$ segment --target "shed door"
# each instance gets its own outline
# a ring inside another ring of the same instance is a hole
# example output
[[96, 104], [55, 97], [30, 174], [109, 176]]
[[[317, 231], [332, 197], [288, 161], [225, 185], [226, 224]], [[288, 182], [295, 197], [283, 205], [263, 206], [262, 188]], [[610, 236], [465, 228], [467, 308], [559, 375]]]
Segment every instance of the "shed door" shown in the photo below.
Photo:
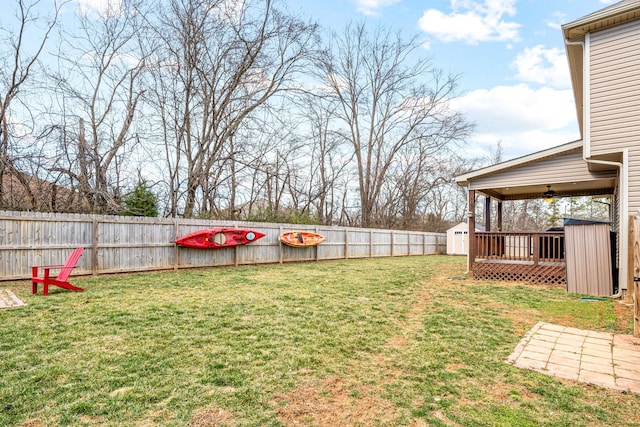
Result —
[[454, 244], [454, 254], [467, 254], [466, 247], [466, 243], [468, 232], [466, 231], [455, 231]]
[[587, 225], [565, 225], [567, 292], [599, 296], [610, 296], [613, 292], [612, 266], [611, 253], [610, 230], [609, 224], [591, 224]]

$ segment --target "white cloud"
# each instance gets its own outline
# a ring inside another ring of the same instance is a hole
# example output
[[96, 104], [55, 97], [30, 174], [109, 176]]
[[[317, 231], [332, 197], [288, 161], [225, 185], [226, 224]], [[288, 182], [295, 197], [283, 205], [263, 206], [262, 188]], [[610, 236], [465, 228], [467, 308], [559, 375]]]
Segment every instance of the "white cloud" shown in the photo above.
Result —
[[566, 22], [567, 18], [565, 13], [558, 11], [556, 11], [552, 13], [551, 18], [548, 18], [545, 22], [547, 26], [555, 30], [560, 30], [561, 28], [562, 23]]
[[557, 88], [569, 88], [571, 85], [568, 64], [564, 51], [558, 48], [547, 49], [542, 45], [538, 45], [532, 48], [527, 48], [522, 52], [518, 54], [512, 65], [517, 71], [516, 78], [522, 81], [544, 85], [548, 85]]
[[381, 9], [393, 5], [403, 0], [355, 0], [356, 6], [358, 11], [366, 15], [377, 15]]
[[549, 88], [534, 89], [524, 83], [513, 86], [498, 86], [488, 90], [484, 89], [476, 90], [454, 101], [460, 105], [462, 110], [472, 115], [474, 120], [481, 120], [486, 130], [511, 132], [523, 129], [545, 129], [549, 130], [560, 129], [570, 124], [575, 118], [575, 109], [573, 97], [573, 93], [570, 89], [562, 90], [556, 90]]
[[112, 15], [116, 15], [120, 13], [122, 6], [122, 0], [76, 0], [79, 6], [80, 10], [84, 13], [89, 13], [96, 12], [102, 15], [107, 16]]
[[462, 97], [452, 101], [452, 107], [466, 114], [468, 119], [476, 123], [476, 132], [471, 142], [488, 148], [501, 141], [507, 157], [511, 158], [531, 153], [575, 140], [579, 135], [575, 124], [576, 120], [575, 106], [571, 89], [557, 90], [549, 88], [534, 89], [524, 83], [513, 86], [500, 86], [487, 90], [475, 90]]
[[240, 24], [240, 22], [243, 17], [243, 13], [246, 5], [244, 0], [225, 0], [215, 5], [217, 6], [211, 12], [213, 16], [221, 21], [230, 23], [231, 24]]
[[424, 12], [418, 23], [422, 31], [446, 42], [463, 41], [469, 44], [476, 44], [489, 41], [516, 41], [520, 38], [518, 31], [521, 25], [519, 23], [505, 20], [505, 16], [513, 17], [516, 12], [515, 4], [516, 0], [485, 0], [481, 2], [469, 0], [451, 0], [452, 13], [446, 14], [436, 9], [429, 9]]
[[551, 17], [546, 19], [545, 22], [547, 25], [547, 27], [551, 27], [555, 30], [559, 30], [562, 28], [562, 24], [566, 22], [567, 22], [567, 15], [564, 13], [557, 10], [551, 14]]

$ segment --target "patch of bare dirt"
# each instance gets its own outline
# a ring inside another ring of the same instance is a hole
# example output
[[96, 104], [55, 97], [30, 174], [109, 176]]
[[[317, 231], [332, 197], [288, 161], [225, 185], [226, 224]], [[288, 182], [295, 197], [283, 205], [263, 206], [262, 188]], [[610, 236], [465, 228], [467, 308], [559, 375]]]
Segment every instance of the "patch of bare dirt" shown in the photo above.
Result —
[[385, 345], [386, 348], [401, 350], [407, 347], [409, 342], [421, 327], [421, 317], [425, 310], [430, 297], [430, 291], [427, 283], [424, 283], [422, 287], [418, 292], [416, 296], [416, 300], [405, 321], [398, 322], [398, 329], [400, 330], [401, 334], [393, 336]]
[[520, 308], [516, 310], [508, 310], [506, 306], [500, 306], [505, 309], [502, 314], [504, 316], [513, 321], [514, 328], [514, 332], [518, 335], [523, 335], [535, 325], [540, 317], [540, 313], [539, 310], [533, 309], [528, 309]]
[[428, 427], [428, 424], [422, 419], [415, 419], [411, 421], [410, 427]]
[[457, 363], [455, 364], [450, 364], [446, 365], [445, 369], [449, 372], [456, 372], [460, 370], [468, 367], [469, 366], [463, 363]]
[[614, 303], [614, 313], [615, 311], [617, 329], [623, 333], [633, 333], [633, 311], [634, 309], [633, 304], [629, 304], [618, 301]]
[[402, 414], [400, 410], [387, 401], [379, 397], [379, 391], [373, 387], [361, 384], [354, 386], [349, 385], [344, 379], [333, 376], [324, 379], [320, 383], [302, 385], [288, 393], [275, 396], [275, 402], [279, 407], [276, 412], [280, 421], [289, 426], [299, 425], [323, 427], [328, 426], [389, 425]]
[[205, 408], [194, 414], [189, 424], [190, 427], [215, 427], [225, 425], [231, 425], [234, 419], [231, 413], [223, 409], [215, 408]]
[[512, 384], [506, 384], [501, 382], [497, 382], [490, 385], [492, 386], [486, 390], [486, 397], [491, 400], [500, 402], [513, 401], [513, 402], [520, 401], [530, 401], [537, 400], [538, 396], [521, 387], [516, 387]]
[[390, 348], [395, 348], [397, 349], [406, 347], [407, 343], [407, 339], [402, 336], [395, 336], [385, 344], [385, 347]]
[[[497, 381], [490, 384], [470, 384], [470, 387], [474, 387], [477, 390], [481, 390], [483, 395], [482, 399], [474, 399], [470, 400], [463, 396], [459, 396], [457, 400], [457, 406], [461, 411], [465, 408], [482, 407], [487, 407], [497, 403], [501, 405], [507, 404], [511, 407], [516, 408], [522, 405], [535, 405], [541, 398], [537, 395], [531, 392], [521, 385], [507, 384], [500, 381]], [[451, 422], [442, 421], [449, 425], [458, 425]], [[436, 416], [434, 412], [432, 416]]]
[[571, 313], [565, 313], [557, 315], [553, 316], [550, 316], [548, 322], [570, 327], [579, 327], [574, 317]]
[[392, 383], [406, 373], [394, 363], [397, 356], [377, 354], [371, 356], [366, 363], [360, 363], [356, 369], [358, 369], [359, 376], [362, 378], [375, 379], [376, 384], [380, 387]]
[[[446, 425], [456, 427], [460, 426], [461, 425], [452, 421], [443, 414], [442, 412], [438, 411], [434, 411], [431, 415], [439, 420]], [[420, 426], [427, 426], [426, 422], [423, 421], [423, 420], [419, 420], [418, 419], [419, 423], [413, 423], [412, 422], [411, 427], [416, 426], [416, 427]]]

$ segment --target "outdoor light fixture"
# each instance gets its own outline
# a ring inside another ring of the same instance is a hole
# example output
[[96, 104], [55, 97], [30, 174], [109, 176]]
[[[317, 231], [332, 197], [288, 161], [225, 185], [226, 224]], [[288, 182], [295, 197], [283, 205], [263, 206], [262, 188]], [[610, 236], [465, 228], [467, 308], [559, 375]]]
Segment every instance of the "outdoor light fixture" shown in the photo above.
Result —
[[552, 202], [554, 197], [557, 195], [555, 191], [551, 190], [551, 186], [549, 185], [547, 185], [547, 191], [543, 194], [544, 198], [544, 201], [548, 203]]

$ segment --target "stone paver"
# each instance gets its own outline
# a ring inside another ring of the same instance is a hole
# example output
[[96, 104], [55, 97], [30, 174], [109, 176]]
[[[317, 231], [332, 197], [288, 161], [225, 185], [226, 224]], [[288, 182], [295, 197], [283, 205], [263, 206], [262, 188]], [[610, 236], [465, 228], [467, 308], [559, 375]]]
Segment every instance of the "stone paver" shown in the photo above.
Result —
[[18, 298], [11, 290], [5, 289], [4, 290], [0, 289], [0, 308], [9, 308], [22, 306], [27, 305], [23, 301]]
[[640, 394], [640, 339], [632, 336], [582, 330], [543, 322], [539, 322], [532, 329], [528, 331], [509, 357], [507, 362], [519, 368], [533, 370], [543, 374], [591, 384], [606, 388]]

